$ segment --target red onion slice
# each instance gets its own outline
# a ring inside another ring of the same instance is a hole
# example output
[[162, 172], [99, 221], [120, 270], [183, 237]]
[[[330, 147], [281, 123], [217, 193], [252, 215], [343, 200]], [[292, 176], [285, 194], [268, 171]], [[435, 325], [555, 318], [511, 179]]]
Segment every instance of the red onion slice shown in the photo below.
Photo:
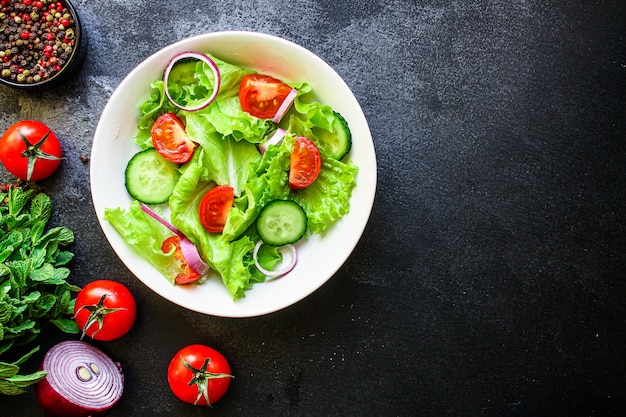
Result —
[[47, 374], [46, 378], [38, 383], [36, 388], [37, 400], [47, 416], [64, 417], [84, 417], [101, 415], [115, 405], [121, 397], [124, 389], [124, 377], [120, 364], [112, 361], [104, 352], [86, 342], [78, 341], [66, 341], [53, 346], [45, 355], [41, 367]]
[[286, 130], [281, 128], [277, 128], [263, 144], [258, 144], [258, 148], [261, 154], [264, 154], [268, 147], [273, 145], [277, 145], [281, 143], [284, 138], [286, 134]]
[[262, 273], [268, 277], [272, 278], [282, 276], [290, 272], [295, 266], [297, 262], [297, 254], [295, 246], [292, 244], [285, 245], [278, 248], [279, 252], [282, 248], [289, 249], [290, 253], [290, 258], [289, 263], [282, 268], [278, 270], [272, 271], [266, 269], [262, 267], [258, 261], [258, 252], [260, 248], [264, 243], [261, 239], [256, 244], [253, 251], [253, 257], [256, 268]]
[[201, 275], [205, 275], [209, 271], [210, 267], [201, 257], [196, 245], [187, 238], [183, 233], [170, 223], [153, 211], [145, 204], [141, 203], [140, 208], [151, 217], [156, 220], [178, 236], [180, 239], [181, 250], [190, 267], [196, 272]]
[[181, 250], [189, 266], [196, 272], [201, 275], [205, 275], [209, 271], [210, 267], [201, 257], [195, 244], [185, 237], [180, 236], [180, 242]]
[[171, 231], [177, 235], [184, 238], [184, 234], [174, 226], [149, 208], [146, 204], [142, 203], [141, 203], [140, 207], [145, 213], [159, 222]]
[[[221, 82], [221, 78], [219, 69], [216, 63], [211, 58], [204, 54], [195, 52], [183, 52], [173, 57], [170, 61], [165, 70], [163, 80], [164, 78], [164, 90], [167, 97], [170, 102], [179, 109], [192, 112], [193, 111], [197, 111], [205, 108], [215, 99], [219, 91]], [[175, 64], [181, 60], [190, 59], [190, 58], [199, 60], [207, 64], [211, 69], [213, 73], [215, 82], [214, 88], [210, 97], [196, 106], [187, 107], [175, 102], [171, 96], [167, 87], [170, 74]]]
[[293, 87], [290, 92], [279, 107], [275, 115], [273, 120], [275, 123], [279, 123], [292, 105], [294, 100], [297, 95], [297, 90]]

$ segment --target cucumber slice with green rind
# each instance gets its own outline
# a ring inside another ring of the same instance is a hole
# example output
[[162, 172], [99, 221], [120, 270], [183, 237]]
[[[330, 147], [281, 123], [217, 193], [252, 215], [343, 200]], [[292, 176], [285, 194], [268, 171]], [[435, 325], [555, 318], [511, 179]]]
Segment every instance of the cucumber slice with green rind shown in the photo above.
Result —
[[281, 246], [297, 242], [303, 237], [307, 229], [307, 216], [303, 208], [292, 200], [274, 200], [266, 205], [258, 216], [256, 224], [259, 235], [264, 242], [273, 246]]
[[152, 148], [138, 152], [133, 156], [127, 165], [125, 172], [125, 185], [127, 190], [132, 197], [141, 202], [148, 204], [158, 204], [166, 202], [172, 194], [179, 177], [178, 166], [174, 163], [167, 160], [160, 155], [156, 149]]
[[332, 131], [328, 131], [324, 129], [317, 127], [313, 129], [316, 138], [320, 145], [325, 151], [330, 156], [337, 160], [341, 160], [350, 150], [352, 145], [352, 135], [347, 121], [337, 112], [333, 111], [334, 117], [332, 124]]

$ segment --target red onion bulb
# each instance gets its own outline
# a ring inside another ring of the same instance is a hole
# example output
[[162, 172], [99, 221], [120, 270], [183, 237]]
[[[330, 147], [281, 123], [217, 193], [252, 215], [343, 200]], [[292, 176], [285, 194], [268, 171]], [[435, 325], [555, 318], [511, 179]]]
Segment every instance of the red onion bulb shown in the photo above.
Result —
[[66, 341], [53, 346], [45, 355], [41, 367], [48, 375], [36, 385], [36, 393], [39, 404], [48, 417], [85, 417], [101, 415], [115, 405], [122, 395], [124, 379], [120, 364], [112, 361], [106, 354], [97, 348], [85, 342], [79, 341]]

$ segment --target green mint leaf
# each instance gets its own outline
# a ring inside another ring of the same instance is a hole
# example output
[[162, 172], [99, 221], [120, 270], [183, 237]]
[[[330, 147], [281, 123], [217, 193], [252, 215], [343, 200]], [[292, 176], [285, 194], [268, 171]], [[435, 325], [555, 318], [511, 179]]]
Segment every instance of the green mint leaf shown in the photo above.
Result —
[[7, 351], [12, 347], [14, 343], [13, 340], [3, 340], [1, 341], [0, 342], [0, 355]]
[[12, 383], [18, 387], [23, 388], [28, 387], [35, 384], [41, 380], [46, 377], [47, 373], [44, 371], [37, 371], [30, 374], [24, 375], [15, 375], [7, 380]]
[[0, 379], [0, 394], [9, 395], [17, 395], [25, 393], [27, 390], [23, 388], [21, 388], [9, 381], [3, 380]]
[[58, 328], [64, 332], [70, 334], [79, 334], [79, 329], [75, 321], [71, 319], [63, 318], [58, 319], [54, 319], [50, 321], [53, 324]]
[[52, 204], [51, 199], [47, 195], [43, 193], [39, 193], [33, 197], [30, 207], [30, 213], [33, 218], [38, 221], [43, 221], [44, 224], [47, 223], [51, 216], [52, 210]]
[[72, 252], [66, 251], [58, 251], [55, 258], [52, 262], [54, 266], [62, 266], [67, 264], [73, 259], [74, 255]]
[[0, 378], [9, 378], [15, 375], [19, 372], [19, 366], [16, 365], [11, 363], [0, 362]]
[[41, 266], [40, 268], [31, 270], [29, 274], [29, 278], [34, 281], [38, 281], [41, 282], [46, 281], [50, 279], [54, 276], [54, 268], [51, 264], [47, 263]]

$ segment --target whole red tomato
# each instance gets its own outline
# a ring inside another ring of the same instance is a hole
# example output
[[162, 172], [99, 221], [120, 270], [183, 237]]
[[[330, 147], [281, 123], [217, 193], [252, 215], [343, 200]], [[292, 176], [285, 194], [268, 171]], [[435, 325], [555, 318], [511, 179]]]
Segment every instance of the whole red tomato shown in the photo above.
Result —
[[118, 282], [110, 280], [96, 280], [85, 285], [76, 297], [74, 311], [75, 321], [82, 332], [82, 336], [87, 335], [95, 340], [108, 341], [119, 338], [128, 332], [134, 323], [136, 316], [136, 303], [134, 297], [127, 287]]
[[50, 128], [41, 122], [32, 120], [23, 120], [14, 124], [7, 129], [0, 139], [0, 161], [11, 174], [25, 181], [37, 181], [48, 177], [57, 169], [62, 158], [62, 149], [58, 138]]
[[209, 405], [214, 403], [224, 396], [229, 387], [232, 376], [228, 361], [221, 353], [214, 349], [201, 344], [193, 344], [183, 348], [174, 355], [168, 367], [168, 383], [173, 393], [182, 401], [196, 405]]

